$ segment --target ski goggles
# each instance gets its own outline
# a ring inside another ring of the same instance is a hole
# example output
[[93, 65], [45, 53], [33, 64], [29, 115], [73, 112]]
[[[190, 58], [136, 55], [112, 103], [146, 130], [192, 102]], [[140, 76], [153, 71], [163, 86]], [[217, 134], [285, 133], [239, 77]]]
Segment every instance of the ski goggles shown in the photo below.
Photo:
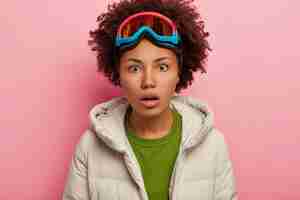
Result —
[[119, 27], [117, 33], [115, 44], [116, 47], [121, 48], [131, 46], [137, 43], [141, 37], [145, 34], [149, 36], [159, 45], [170, 47], [178, 47], [181, 39], [177, 31], [176, 25], [172, 20], [165, 16], [161, 14], [156, 12], [152, 12], [148, 11], [149, 12], [140, 12], [130, 16], [123, 21]]

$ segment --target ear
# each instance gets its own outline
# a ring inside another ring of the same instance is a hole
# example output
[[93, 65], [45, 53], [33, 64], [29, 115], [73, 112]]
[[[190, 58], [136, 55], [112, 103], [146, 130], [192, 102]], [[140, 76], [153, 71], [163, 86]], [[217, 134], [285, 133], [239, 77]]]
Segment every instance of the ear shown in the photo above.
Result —
[[180, 81], [180, 76], [179, 75], [177, 76], [176, 85], [178, 85]]
[[120, 75], [119, 76], [119, 80], [118, 81], [120, 88], [124, 88], [123, 87]]
[[177, 76], [176, 84], [178, 84], [180, 81], [181, 70], [179, 66]]
[[122, 88], [121, 79], [120, 65], [120, 62], [118, 62], [116, 63], [116, 67], [118, 78], [118, 83], [121, 88]]

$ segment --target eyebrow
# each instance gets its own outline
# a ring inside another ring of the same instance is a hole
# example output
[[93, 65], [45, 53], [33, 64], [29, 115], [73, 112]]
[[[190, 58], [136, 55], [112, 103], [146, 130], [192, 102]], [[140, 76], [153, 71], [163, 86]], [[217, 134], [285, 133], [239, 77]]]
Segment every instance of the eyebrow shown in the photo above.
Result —
[[[127, 62], [128, 61], [132, 61], [137, 62], [142, 64], [143, 62], [141, 60], [134, 58], [128, 58]], [[158, 62], [162, 60], [169, 59], [169, 57], [161, 57], [156, 59], [155, 58], [154, 62]]]

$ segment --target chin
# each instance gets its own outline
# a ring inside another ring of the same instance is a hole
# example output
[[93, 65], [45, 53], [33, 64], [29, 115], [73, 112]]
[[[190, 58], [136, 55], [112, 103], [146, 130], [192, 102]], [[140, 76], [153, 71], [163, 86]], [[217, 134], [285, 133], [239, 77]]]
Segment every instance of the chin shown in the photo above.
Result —
[[158, 116], [164, 112], [167, 108], [167, 106], [162, 106], [160, 103], [158, 106], [151, 108], [147, 108], [142, 105], [138, 105], [138, 109], [137, 107], [133, 107], [134, 111], [135, 109], [139, 115], [146, 117], [151, 117]]

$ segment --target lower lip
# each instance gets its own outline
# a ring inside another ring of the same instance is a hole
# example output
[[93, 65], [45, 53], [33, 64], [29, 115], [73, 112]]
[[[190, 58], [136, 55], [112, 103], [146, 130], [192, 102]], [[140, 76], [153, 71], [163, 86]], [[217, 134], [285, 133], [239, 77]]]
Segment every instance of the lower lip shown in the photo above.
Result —
[[158, 100], [142, 100], [140, 101], [144, 106], [149, 108], [157, 106], [159, 102], [159, 98]]

